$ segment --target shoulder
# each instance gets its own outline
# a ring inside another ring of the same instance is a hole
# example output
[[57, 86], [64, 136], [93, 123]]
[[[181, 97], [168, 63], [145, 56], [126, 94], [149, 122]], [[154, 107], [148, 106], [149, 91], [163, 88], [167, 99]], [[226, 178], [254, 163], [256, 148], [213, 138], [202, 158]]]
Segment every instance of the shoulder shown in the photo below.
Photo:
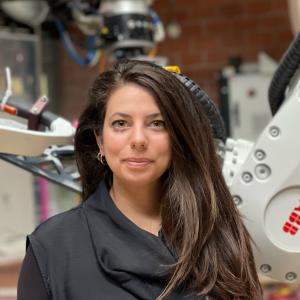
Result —
[[89, 236], [85, 217], [83, 212], [82, 205], [79, 206], [65, 212], [55, 215], [39, 225], [27, 238], [27, 248], [30, 244], [32, 248], [41, 270], [43, 274], [46, 274], [47, 265], [53, 261], [57, 261], [58, 256], [63, 260], [69, 255], [76, 246], [83, 244]]
[[80, 220], [82, 217], [82, 205], [78, 206], [64, 212], [55, 215], [43, 222], [35, 229], [34, 233], [37, 233], [41, 231], [45, 231], [57, 229], [61, 230], [71, 222], [71, 223], [75, 221]]
[[82, 204], [76, 207], [62, 213], [57, 214], [40, 224], [28, 237], [30, 243], [35, 242], [45, 246], [48, 244], [53, 246], [53, 243], [62, 242], [68, 237], [72, 236], [76, 231], [79, 233], [81, 228], [83, 228], [85, 223], [85, 218], [82, 211]]
[[79, 206], [62, 213], [55, 215], [39, 225], [27, 238], [27, 247], [30, 245], [39, 267], [48, 295], [50, 292], [50, 281], [51, 274], [56, 274], [63, 271], [65, 265], [72, 256], [77, 251], [81, 249], [78, 245], [84, 243], [87, 235], [86, 232], [87, 232], [85, 218], [82, 209], [82, 205]]

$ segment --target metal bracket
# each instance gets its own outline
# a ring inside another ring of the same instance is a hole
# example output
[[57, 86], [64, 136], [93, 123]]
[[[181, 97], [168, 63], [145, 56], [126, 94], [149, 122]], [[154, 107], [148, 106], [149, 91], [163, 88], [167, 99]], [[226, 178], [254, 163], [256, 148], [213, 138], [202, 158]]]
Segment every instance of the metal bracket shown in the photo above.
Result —
[[0, 158], [21, 168], [34, 174], [45, 178], [53, 182], [70, 189], [75, 192], [80, 193], [82, 189], [79, 181], [80, 177], [74, 159], [74, 146], [70, 145], [65, 146], [51, 146], [45, 150], [43, 155], [36, 157], [30, 157], [7, 154], [0, 153]]

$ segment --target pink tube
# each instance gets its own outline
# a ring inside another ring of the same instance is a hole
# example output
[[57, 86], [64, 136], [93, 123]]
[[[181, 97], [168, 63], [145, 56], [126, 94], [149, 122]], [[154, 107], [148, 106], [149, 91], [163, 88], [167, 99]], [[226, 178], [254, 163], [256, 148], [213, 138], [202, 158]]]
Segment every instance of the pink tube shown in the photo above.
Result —
[[39, 193], [40, 197], [39, 201], [40, 205], [40, 221], [44, 221], [48, 219], [49, 217], [49, 194], [48, 183], [46, 179], [41, 177], [40, 179], [39, 177]]

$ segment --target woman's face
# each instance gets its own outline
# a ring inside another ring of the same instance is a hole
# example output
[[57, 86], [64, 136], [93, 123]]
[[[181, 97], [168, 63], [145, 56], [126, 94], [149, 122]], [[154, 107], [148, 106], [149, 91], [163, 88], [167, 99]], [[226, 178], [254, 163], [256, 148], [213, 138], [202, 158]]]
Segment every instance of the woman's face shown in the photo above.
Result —
[[165, 126], [163, 118], [153, 96], [146, 89], [134, 84], [125, 84], [113, 92], [108, 100], [105, 118], [103, 127], [102, 136], [96, 136], [97, 142], [102, 155], [104, 155], [107, 162], [113, 173], [114, 178], [130, 184], [144, 185], [156, 182], [166, 170], [169, 166], [171, 158], [171, 151], [170, 138]]

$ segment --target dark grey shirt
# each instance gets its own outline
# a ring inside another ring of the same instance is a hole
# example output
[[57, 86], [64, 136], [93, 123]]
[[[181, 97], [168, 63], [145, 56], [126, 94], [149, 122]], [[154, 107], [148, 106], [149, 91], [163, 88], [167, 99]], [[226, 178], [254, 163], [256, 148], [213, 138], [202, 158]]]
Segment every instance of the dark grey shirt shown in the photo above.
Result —
[[27, 250], [26, 255], [23, 262], [19, 278], [17, 292], [17, 300], [48, 300], [48, 296], [38, 265], [33, 253], [31, 246], [29, 246]]
[[[104, 182], [102, 182], [95, 193], [81, 205], [71, 210], [55, 216], [43, 223], [28, 237], [29, 253], [25, 259], [24, 264], [36, 259], [35, 272], [41, 276], [34, 276], [30, 285], [26, 279], [26, 275], [31, 277], [30, 270], [21, 272], [19, 287], [20, 287], [18, 300], [28, 300], [25, 295], [28, 288], [33, 289], [40, 293], [42, 280], [47, 296], [45, 299], [65, 300], [79, 300], [86, 299], [91, 300], [108, 299], [137, 300], [135, 299], [153, 300], [161, 293], [167, 282], [167, 270], [165, 266], [173, 263], [177, 260], [166, 245], [162, 231], [156, 236], [140, 228], [121, 213], [110, 197]], [[168, 296], [167, 300], [176, 300], [181, 299], [186, 300], [205, 299], [194, 294], [182, 287]], [[29, 300], [44, 299], [32, 293]], [[30, 254], [32, 246], [34, 256]]]

